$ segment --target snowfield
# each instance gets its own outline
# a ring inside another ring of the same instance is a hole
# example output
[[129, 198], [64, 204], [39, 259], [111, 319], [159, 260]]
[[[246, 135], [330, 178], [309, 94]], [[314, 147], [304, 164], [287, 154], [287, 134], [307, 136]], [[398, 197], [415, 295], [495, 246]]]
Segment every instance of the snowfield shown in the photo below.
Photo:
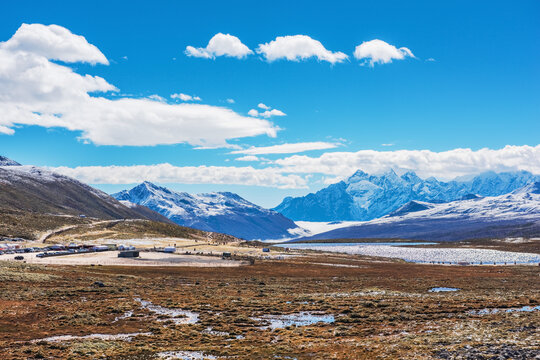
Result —
[[299, 248], [361, 255], [402, 259], [409, 262], [426, 263], [436, 262], [453, 263], [466, 262], [472, 264], [505, 264], [503, 263], [512, 264], [515, 262], [518, 264], [535, 264], [540, 263], [540, 255], [531, 253], [522, 253], [503, 251], [484, 249], [467, 249], [463, 248], [439, 249], [378, 245], [340, 245], [336, 244], [335, 246], [311, 244], [296, 244], [294, 248]]

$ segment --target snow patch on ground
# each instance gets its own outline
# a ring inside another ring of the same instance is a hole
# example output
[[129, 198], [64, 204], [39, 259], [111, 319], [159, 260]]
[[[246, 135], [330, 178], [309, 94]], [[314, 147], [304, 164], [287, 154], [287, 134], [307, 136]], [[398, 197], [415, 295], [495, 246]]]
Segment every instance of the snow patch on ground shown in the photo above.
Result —
[[395, 246], [379, 245], [339, 245], [331, 246], [325, 245], [323, 246], [316, 244], [303, 244], [300, 248], [342, 253], [354, 254], [379, 257], [397, 258], [410, 262], [426, 263], [437, 262], [451, 263], [455, 264], [459, 263], [482, 264], [506, 264], [510, 265], [515, 262], [519, 264], [531, 264], [540, 263], [540, 255], [531, 253], [522, 253], [484, 249], [445, 248], [441, 249], [421, 248], [412, 248]]

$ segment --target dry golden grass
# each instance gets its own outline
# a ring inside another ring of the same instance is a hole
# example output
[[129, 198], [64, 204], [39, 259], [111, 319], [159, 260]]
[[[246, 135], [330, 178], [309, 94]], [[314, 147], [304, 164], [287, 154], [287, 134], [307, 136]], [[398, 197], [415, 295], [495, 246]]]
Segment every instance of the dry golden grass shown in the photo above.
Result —
[[[539, 270], [533, 266], [491, 267], [461, 267], [418, 265], [391, 261], [375, 262], [362, 257], [343, 255], [315, 255], [278, 261], [258, 261], [252, 266], [237, 268], [166, 268], [74, 267], [20, 268], [21, 273], [41, 272], [58, 277], [34, 283], [27, 280], [5, 283], [0, 296], [0, 359], [12, 359], [44, 357], [58, 359], [153, 359], [161, 351], [198, 351], [220, 357], [235, 359], [284, 359], [288, 357], [300, 359], [406, 359], [457, 358], [476, 353], [476, 358], [512, 355], [515, 359], [532, 358], [539, 354], [539, 336], [540, 312], [502, 313], [487, 316], [469, 315], [468, 310], [487, 308], [508, 308], [540, 304]], [[284, 328], [272, 331], [259, 329], [260, 324], [251, 318], [271, 314], [290, 314], [305, 311], [334, 314], [336, 323]], [[176, 308], [199, 312], [199, 323], [177, 326], [168, 316], [158, 315], [142, 307], [134, 298], [139, 298], [170, 309]], [[31, 341], [55, 335], [124, 334], [135, 332], [152, 332], [149, 336], [134, 337], [131, 341], [78, 340], [56, 343]], [[453, 293], [429, 293], [428, 289], [437, 286], [458, 287], [461, 291]], [[336, 267], [317, 263], [354, 265], [360, 267]], [[103, 282], [104, 287], [95, 286], [96, 281]], [[208, 326], [219, 333], [208, 333]]]

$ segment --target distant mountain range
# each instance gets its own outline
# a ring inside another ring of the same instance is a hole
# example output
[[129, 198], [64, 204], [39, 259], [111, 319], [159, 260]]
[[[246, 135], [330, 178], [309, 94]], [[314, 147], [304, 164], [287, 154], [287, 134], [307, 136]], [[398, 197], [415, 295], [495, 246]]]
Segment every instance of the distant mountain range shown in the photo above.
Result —
[[184, 192], [177, 192], [148, 182], [144, 182], [129, 190], [127, 190], [111, 195], [125, 204], [133, 203], [143, 205], [159, 213], [173, 221], [177, 224], [203, 230], [224, 233], [248, 240], [257, 239], [275, 239], [287, 237], [291, 237], [290, 231], [299, 228], [294, 222], [282, 215], [272, 210], [265, 209], [252, 203], [233, 193], [227, 192], [219, 192], [200, 194], [191, 194]]
[[153, 220], [171, 223], [167, 218], [143, 206], [127, 207], [109, 195], [103, 192], [69, 177], [61, 175], [45, 169], [32, 166], [22, 166], [12, 160], [2, 157], [2, 166], [0, 166], [0, 208], [10, 209], [49, 214], [76, 215], [82, 215], [104, 219], [120, 219], [124, 218]]
[[[222, 233], [249, 240], [283, 239], [299, 236], [321, 239], [377, 237], [436, 240], [452, 240], [479, 237], [524, 236], [540, 236], [540, 177], [525, 171], [502, 173], [485, 173], [465, 181], [442, 182], [432, 178], [423, 180], [411, 171], [400, 176], [393, 171], [377, 176], [358, 171], [348, 179], [328, 187], [316, 193], [298, 198], [287, 198], [276, 208], [279, 212], [262, 208], [233, 193], [227, 192], [196, 194], [175, 191], [146, 182], [111, 196], [69, 177], [36, 166], [24, 166], [5, 157], [0, 157], [0, 209], [47, 215], [84, 215], [101, 219], [145, 219], [176, 224], [201, 230]], [[300, 222], [295, 223], [289, 217]]]
[[442, 182], [434, 178], [422, 179], [413, 172], [408, 172], [399, 176], [392, 170], [380, 175], [370, 175], [360, 170], [346, 180], [329, 186], [317, 192], [298, 198], [287, 197], [274, 209], [291, 219], [305, 221], [364, 221], [379, 218], [397, 210], [402, 206], [412, 201], [432, 203], [440, 203], [473, 198], [477, 196], [496, 196], [509, 193], [530, 183], [540, 181], [540, 176], [524, 171], [500, 173], [487, 172], [477, 176], [468, 181], [458, 181]]
[[432, 203], [417, 201], [411, 201], [387, 216], [377, 219], [352, 225], [344, 223], [341, 229], [335, 222], [327, 225], [335, 230], [332, 230], [294, 241], [304, 241], [308, 239], [346, 239], [369, 238], [396, 238], [426, 240], [449, 241], [491, 237], [497, 238], [521, 236], [530, 237], [536, 237], [540, 235], [540, 182], [533, 182], [508, 194], [491, 197], [478, 197], [466, 200], [460, 200], [444, 203]]

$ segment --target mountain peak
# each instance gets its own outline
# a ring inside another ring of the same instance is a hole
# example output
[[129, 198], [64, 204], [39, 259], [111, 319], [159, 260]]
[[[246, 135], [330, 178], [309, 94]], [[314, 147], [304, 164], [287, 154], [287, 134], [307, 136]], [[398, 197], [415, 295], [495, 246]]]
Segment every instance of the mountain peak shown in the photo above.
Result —
[[0, 166], [21, 166], [21, 164], [15, 161], [3, 156], [0, 156]]
[[391, 177], [397, 176], [397, 175], [393, 168], [389, 168], [389, 169], [385, 171], [383, 175], [388, 176], [393, 176]]
[[401, 178], [409, 182], [418, 182], [423, 180], [413, 171], [408, 171], [402, 175]]
[[141, 183], [133, 188], [134, 189], [136, 189], [140, 191], [145, 190], [152, 192], [152, 191], [162, 189], [161, 187], [153, 183], [148, 181], [145, 181]]
[[367, 173], [359, 169], [352, 175], [348, 178], [347, 182], [354, 182], [355, 180], [359, 180], [368, 178], [370, 176]]
[[230, 192], [217, 192], [193, 194], [171, 190], [146, 181], [129, 190], [127, 190], [111, 195], [117, 199], [145, 206], [168, 218], [179, 225], [191, 227], [206, 231], [211, 231], [228, 234], [246, 239], [274, 239], [286, 237], [290, 237], [289, 229], [296, 229], [297, 225], [277, 212], [265, 209], [247, 201], [237, 194]]

